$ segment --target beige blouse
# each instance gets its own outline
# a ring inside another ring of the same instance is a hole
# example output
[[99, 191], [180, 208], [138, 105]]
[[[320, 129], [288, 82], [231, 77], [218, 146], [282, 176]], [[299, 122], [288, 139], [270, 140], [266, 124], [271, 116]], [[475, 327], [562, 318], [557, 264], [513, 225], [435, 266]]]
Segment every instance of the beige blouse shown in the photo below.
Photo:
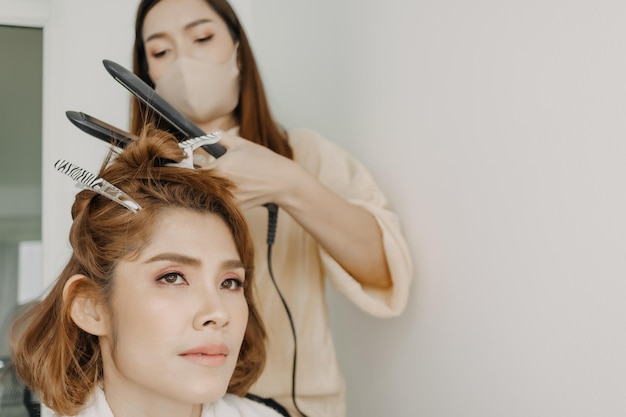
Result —
[[[338, 146], [310, 130], [298, 129], [289, 132], [289, 140], [294, 152], [294, 160], [326, 186], [349, 201], [364, 208], [374, 215], [382, 232], [384, 248], [393, 283], [392, 288], [384, 290], [365, 287], [355, 280], [328, 255], [307, 232], [284, 211], [279, 210], [275, 242], [272, 249], [272, 270], [279, 288], [286, 300], [296, 326], [297, 344], [297, 365], [296, 400], [300, 409], [310, 417], [346, 417], [344, 380], [338, 366], [330, 328], [325, 294], [326, 280], [338, 291], [367, 313], [379, 317], [391, 317], [399, 315], [405, 308], [412, 278], [412, 261], [396, 215], [390, 210], [386, 198], [363, 165]], [[288, 317], [268, 272], [267, 253], [267, 209], [261, 207], [249, 210], [245, 213], [250, 226], [255, 244], [256, 258], [256, 280], [258, 303], [268, 332], [268, 358], [264, 372], [252, 389], [253, 394], [274, 399], [287, 408], [294, 417], [298, 416], [291, 399], [293, 354], [294, 342]]]

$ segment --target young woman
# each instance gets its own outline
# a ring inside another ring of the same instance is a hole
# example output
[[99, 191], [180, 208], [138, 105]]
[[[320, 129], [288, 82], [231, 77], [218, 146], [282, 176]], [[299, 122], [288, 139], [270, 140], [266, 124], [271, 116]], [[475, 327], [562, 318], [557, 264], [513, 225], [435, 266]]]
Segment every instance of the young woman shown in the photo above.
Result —
[[81, 182], [86, 189], [77, 194], [72, 210], [73, 221], [69, 238], [73, 250], [70, 260], [47, 295], [18, 318], [13, 327], [12, 340], [13, 364], [20, 378], [38, 394], [44, 404], [60, 416], [159, 417], [187, 417], [234, 416], [275, 417], [280, 415], [264, 405], [243, 397], [260, 374], [265, 362], [265, 331], [254, 301], [253, 249], [246, 223], [230, 192], [230, 183], [208, 173], [173, 165], [187, 157], [175, 138], [164, 132], [149, 130], [120, 154], [108, 157], [97, 178], [69, 163], [59, 162], [56, 167]]
[[[284, 130], [272, 118], [248, 39], [235, 13], [226, 0], [141, 0], [137, 10], [133, 66], [135, 73], [206, 132], [225, 131], [222, 143], [228, 151], [217, 160], [198, 150], [196, 165], [211, 169], [236, 183], [235, 196], [249, 223], [255, 245], [260, 312], [269, 327], [268, 362], [263, 374], [251, 391], [261, 397], [274, 399], [294, 412], [298, 408], [310, 417], [343, 417], [345, 413], [344, 382], [337, 363], [329, 325], [325, 296], [326, 280], [366, 312], [379, 317], [397, 316], [405, 307], [412, 275], [412, 262], [396, 216], [390, 209], [387, 200], [364, 167], [347, 153], [315, 132], [303, 129]], [[272, 202], [280, 207], [275, 241], [269, 260], [266, 243], [267, 213], [263, 205]], [[168, 127], [139, 102], [133, 101], [132, 129], [137, 132], [146, 120]], [[290, 311], [297, 337], [293, 338], [288, 315], [272, 282], [271, 270]], [[295, 404], [291, 397], [294, 388], [292, 358], [297, 353]]]

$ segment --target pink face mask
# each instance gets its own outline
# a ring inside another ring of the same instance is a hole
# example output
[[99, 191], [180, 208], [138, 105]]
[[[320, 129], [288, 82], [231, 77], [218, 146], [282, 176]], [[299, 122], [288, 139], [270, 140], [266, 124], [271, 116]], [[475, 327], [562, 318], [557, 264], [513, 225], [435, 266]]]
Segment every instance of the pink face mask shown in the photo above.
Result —
[[224, 63], [217, 63], [199, 60], [183, 56], [178, 58], [155, 84], [155, 91], [177, 109], [187, 116], [190, 120], [197, 124], [207, 123], [220, 117], [231, 114], [238, 104], [240, 88], [239, 83], [239, 69], [237, 63], [237, 44], [230, 56]]

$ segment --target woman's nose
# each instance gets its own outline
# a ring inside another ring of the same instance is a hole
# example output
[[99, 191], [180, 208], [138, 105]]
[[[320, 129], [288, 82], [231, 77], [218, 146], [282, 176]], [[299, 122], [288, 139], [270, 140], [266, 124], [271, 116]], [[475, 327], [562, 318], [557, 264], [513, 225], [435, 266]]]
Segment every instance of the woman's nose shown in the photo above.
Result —
[[198, 308], [193, 321], [193, 327], [197, 330], [202, 330], [208, 326], [223, 327], [229, 324], [230, 318], [228, 311], [221, 297], [219, 290], [207, 290], [205, 291], [201, 291], [198, 295]]
[[177, 46], [178, 54], [178, 58], [182, 57], [189, 58], [195, 58], [195, 50], [193, 42], [189, 42], [189, 40], [185, 39], [180, 39]]

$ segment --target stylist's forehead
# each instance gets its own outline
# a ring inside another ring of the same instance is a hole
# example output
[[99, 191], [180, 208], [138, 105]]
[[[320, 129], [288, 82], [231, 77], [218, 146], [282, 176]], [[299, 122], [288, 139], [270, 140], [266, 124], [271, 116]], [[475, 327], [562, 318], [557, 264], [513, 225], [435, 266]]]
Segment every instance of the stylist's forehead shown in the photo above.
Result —
[[211, 7], [205, 0], [161, 0], [148, 12], [144, 20], [143, 29], [143, 38], [144, 42], [154, 38], [192, 30], [198, 26], [207, 25], [225, 25], [222, 19]]

